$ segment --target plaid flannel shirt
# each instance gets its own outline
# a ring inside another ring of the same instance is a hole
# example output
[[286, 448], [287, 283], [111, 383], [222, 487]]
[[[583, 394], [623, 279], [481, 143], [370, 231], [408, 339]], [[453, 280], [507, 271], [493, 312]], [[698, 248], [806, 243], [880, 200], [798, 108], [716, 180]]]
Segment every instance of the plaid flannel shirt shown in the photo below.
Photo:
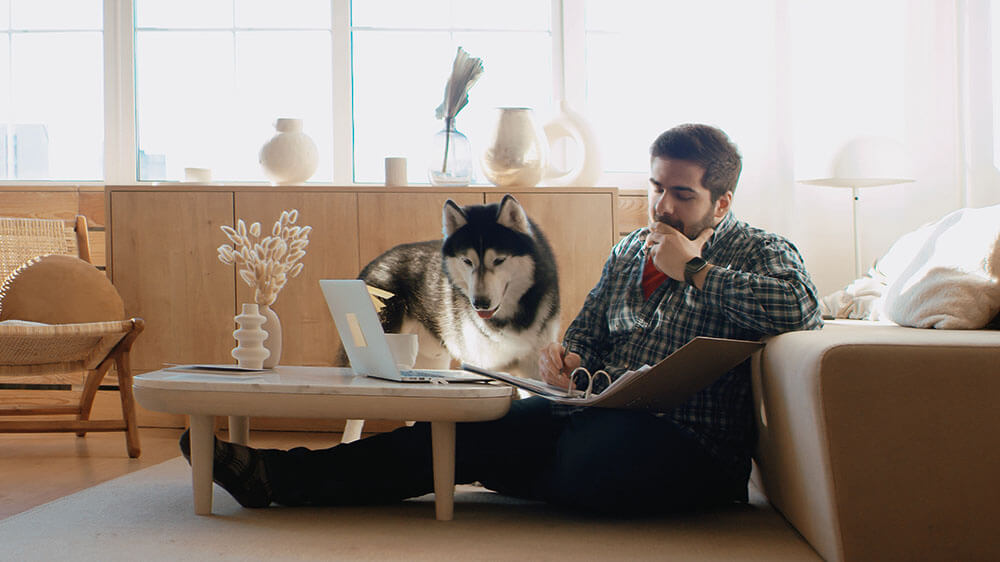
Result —
[[[648, 228], [638, 229], [614, 246], [596, 286], [591, 290], [581, 310], [564, 335], [564, 347], [579, 354], [587, 370], [605, 369], [614, 376], [628, 370], [655, 364], [696, 336], [703, 336], [755, 340], [788, 331], [820, 328], [822, 324], [815, 288], [794, 245], [786, 239], [736, 220], [731, 212], [725, 216], [703, 248], [702, 255], [711, 265], [702, 290], [669, 278], [646, 299], [640, 286], [647, 254], [644, 244]], [[659, 415], [669, 416], [698, 439], [710, 454], [722, 459], [745, 462], [752, 452], [755, 436], [753, 421], [749, 360], [735, 368], [673, 410]]]

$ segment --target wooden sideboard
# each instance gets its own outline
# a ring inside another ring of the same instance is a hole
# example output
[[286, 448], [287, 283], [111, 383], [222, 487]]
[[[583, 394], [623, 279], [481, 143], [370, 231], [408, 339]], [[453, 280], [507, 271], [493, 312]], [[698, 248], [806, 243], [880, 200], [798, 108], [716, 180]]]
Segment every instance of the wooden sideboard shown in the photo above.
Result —
[[[450, 188], [422, 187], [274, 187], [172, 184], [157, 186], [107, 186], [106, 193], [108, 264], [111, 277], [126, 303], [128, 315], [144, 317], [147, 329], [135, 345], [131, 362], [138, 373], [158, 369], [165, 363], [206, 362], [230, 363], [235, 315], [241, 303], [253, 301], [250, 291], [231, 267], [217, 260], [217, 248], [227, 241], [219, 226], [235, 224], [236, 219], [261, 223], [266, 231], [285, 209], [299, 209], [298, 224], [313, 226], [302, 275], [289, 281], [273, 307], [282, 322], [283, 341], [282, 364], [333, 365], [339, 340], [317, 281], [326, 278], [353, 278], [372, 258], [398, 243], [441, 238], [441, 217], [444, 200], [451, 199], [462, 205], [498, 202], [506, 192], [515, 196], [549, 239], [559, 267], [563, 331], [576, 314], [598, 278], [611, 246], [619, 239], [617, 188], [538, 188], [504, 189], [485, 187]], [[140, 412], [140, 418], [147, 426], [152, 418]]]

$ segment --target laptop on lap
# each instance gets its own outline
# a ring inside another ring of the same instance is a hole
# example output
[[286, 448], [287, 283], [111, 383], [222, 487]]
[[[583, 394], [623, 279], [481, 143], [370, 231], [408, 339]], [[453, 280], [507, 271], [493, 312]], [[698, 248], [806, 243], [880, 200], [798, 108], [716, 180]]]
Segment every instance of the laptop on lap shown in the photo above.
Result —
[[353, 370], [356, 374], [403, 382], [473, 382], [490, 380], [486, 377], [459, 370], [427, 370], [423, 369], [401, 370], [396, 365], [370, 295], [363, 280], [355, 279], [339, 280], [320, 280], [321, 288]]

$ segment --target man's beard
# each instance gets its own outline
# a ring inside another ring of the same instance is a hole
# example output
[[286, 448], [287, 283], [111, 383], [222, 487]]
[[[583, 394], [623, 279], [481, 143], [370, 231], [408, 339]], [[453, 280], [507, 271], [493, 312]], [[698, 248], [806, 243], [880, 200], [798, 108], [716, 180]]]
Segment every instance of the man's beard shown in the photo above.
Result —
[[707, 228], [713, 227], [715, 218], [714, 215], [714, 209], [710, 208], [704, 216], [689, 227], [685, 225], [682, 221], [663, 215], [655, 215], [655, 221], [660, 222], [669, 226], [682, 233], [687, 237], [692, 240], [696, 239], [699, 234]]

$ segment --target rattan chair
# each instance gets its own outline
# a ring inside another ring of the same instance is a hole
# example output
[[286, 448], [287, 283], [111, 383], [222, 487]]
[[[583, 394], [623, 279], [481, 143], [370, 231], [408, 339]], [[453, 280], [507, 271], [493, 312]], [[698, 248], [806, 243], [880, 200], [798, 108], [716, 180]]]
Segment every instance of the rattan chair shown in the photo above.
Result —
[[75, 256], [87, 262], [91, 261], [87, 222], [84, 216], [78, 214], [72, 227], [60, 220], [0, 217], [0, 282], [17, 268], [29, 260], [39, 255], [56, 254]]
[[[129, 360], [130, 349], [144, 325], [141, 317], [124, 320], [65, 324], [40, 324], [13, 320], [0, 323], [0, 384], [5, 379], [22, 381], [26, 377], [86, 373], [78, 403], [45, 405], [29, 404], [0, 404], [0, 432], [34, 433], [39, 432], [75, 432], [81, 437], [91, 431], [125, 431], [128, 456], [135, 458], [141, 453], [132, 388], [132, 376]], [[59, 220], [0, 218], [0, 274], [4, 278], [23, 263], [40, 255], [61, 254], [76, 256], [89, 262], [90, 256], [85, 217], [80, 216], [72, 227]], [[120, 420], [90, 420], [91, 409], [101, 382], [113, 364], [116, 369], [123, 416]], [[26, 420], [22, 416], [46, 416], [46, 419]]]

